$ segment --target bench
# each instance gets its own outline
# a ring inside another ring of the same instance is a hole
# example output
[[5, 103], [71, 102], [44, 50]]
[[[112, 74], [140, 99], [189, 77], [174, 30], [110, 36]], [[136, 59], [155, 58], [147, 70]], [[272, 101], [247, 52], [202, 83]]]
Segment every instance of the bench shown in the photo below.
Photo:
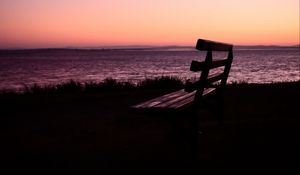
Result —
[[[199, 39], [196, 45], [196, 49], [202, 51], [207, 51], [205, 60], [201, 62], [197, 61], [192, 61], [190, 68], [190, 71], [195, 72], [201, 72], [199, 80], [194, 82], [186, 81], [185, 88], [165, 95], [149, 100], [133, 106], [131, 108], [136, 110], [149, 111], [179, 111], [187, 108], [191, 108], [195, 111], [199, 107], [201, 107], [201, 103], [208, 97], [214, 97], [217, 101], [217, 117], [220, 124], [224, 123], [223, 122], [223, 106], [222, 93], [224, 90], [230, 70], [233, 57], [233, 50], [232, 52], [233, 45], [217, 42], [207, 40]], [[213, 51], [217, 51], [228, 52], [227, 58], [224, 59], [214, 60], [212, 54]], [[211, 69], [220, 68], [221, 67], [225, 68], [220, 72], [211, 74]]]
[[[217, 42], [207, 40], [199, 39], [196, 45], [196, 49], [202, 51], [206, 51], [206, 55], [205, 60], [201, 62], [193, 60], [190, 66], [190, 71], [195, 72], [200, 72], [200, 78], [194, 82], [188, 81], [186, 83], [184, 89], [179, 90], [135, 105], [130, 107], [132, 110], [142, 112], [148, 112], [144, 114], [150, 114], [155, 116], [166, 117], [171, 125], [173, 130], [172, 135], [179, 153], [185, 156], [190, 155], [193, 160], [197, 160], [198, 150], [198, 112], [199, 107], [204, 107], [209, 105], [217, 119], [219, 125], [223, 125], [224, 120], [223, 103], [223, 96], [222, 96], [230, 70], [233, 57], [233, 45]], [[223, 59], [213, 59], [212, 51], [227, 52], [227, 58]], [[188, 155], [181, 150], [188, 150]], [[215, 68], [222, 68], [219, 71]], [[213, 69], [215, 73], [211, 73]], [[212, 106], [212, 101], [214, 102]]]

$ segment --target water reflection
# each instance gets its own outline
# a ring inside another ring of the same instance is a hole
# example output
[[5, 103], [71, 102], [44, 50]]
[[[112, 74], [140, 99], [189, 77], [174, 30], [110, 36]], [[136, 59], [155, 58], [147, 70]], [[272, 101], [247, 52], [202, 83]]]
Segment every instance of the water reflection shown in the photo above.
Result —
[[[91, 81], [100, 81], [108, 77], [114, 78], [120, 81], [138, 81], [146, 78], [150, 78], [162, 76], [178, 76], [184, 78], [191, 78], [199, 75], [189, 71], [189, 67], [192, 60], [203, 60], [205, 56], [205, 52], [191, 51], [105, 51], [77, 51], [67, 50], [65, 51], [47, 51], [36, 53], [33, 52], [20, 54], [0, 54], [0, 89], [15, 89], [22, 88], [26, 85], [39, 84], [51, 84], [60, 83], [71, 79], [82, 82]], [[252, 83], [265, 83], [283, 81], [294, 81], [300, 79], [300, 68], [299, 49], [289, 50], [280, 49], [282, 50], [238, 50], [234, 51], [234, 59], [231, 71], [229, 77], [228, 81], [244, 81]], [[224, 58], [227, 54], [214, 53], [214, 57]]]

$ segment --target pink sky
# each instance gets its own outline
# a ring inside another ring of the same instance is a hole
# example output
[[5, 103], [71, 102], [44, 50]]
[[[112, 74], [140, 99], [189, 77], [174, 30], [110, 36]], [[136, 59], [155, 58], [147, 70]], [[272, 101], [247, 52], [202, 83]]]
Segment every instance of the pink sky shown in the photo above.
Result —
[[82, 0], [0, 0], [0, 48], [25, 48], [48, 47], [94, 47], [108, 45], [194, 45], [198, 38], [203, 38], [243, 45], [255, 45], [259, 44], [272, 45], [290, 45], [299, 44], [299, 0], [201, 0]]

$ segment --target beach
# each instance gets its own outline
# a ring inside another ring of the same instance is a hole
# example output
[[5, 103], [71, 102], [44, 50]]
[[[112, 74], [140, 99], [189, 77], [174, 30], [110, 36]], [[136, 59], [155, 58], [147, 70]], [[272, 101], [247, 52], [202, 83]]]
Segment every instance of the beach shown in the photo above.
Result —
[[197, 161], [192, 161], [189, 156], [189, 145], [183, 145], [174, 135], [169, 118], [140, 113], [134, 113], [129, 110], [130, 106], [174, 90], [156, 87], [135, 89], [129, 88], [84, 92], [73, 90], [51, 92], [33, 91], [21, 94], [11, 93], [1, 93], [0, 98], [2, 125], [2, 143], [1, 156], [4, 161], [3, 165], [12, 173], [17, 172], [36, 173], [40, 174], [49, 173], [86, 174], [132, 172], [153, 174], [159, 172], [159, 174], [176, 172], [185, 173], [198, 172], [235, 173], [248, 174], [255, 173], [260, 174], [278, 172], [286, 174], [293, 173], [299, 173], [300, 152], [299, 147], [300, 122], [299, 112], [300, 86], [299, 82], [263, 84], [236, 83], [228, 85], [224, 93], [225, 111], [225, 126], [219, 126], [209, 110], [199, 110], [199, 127]]

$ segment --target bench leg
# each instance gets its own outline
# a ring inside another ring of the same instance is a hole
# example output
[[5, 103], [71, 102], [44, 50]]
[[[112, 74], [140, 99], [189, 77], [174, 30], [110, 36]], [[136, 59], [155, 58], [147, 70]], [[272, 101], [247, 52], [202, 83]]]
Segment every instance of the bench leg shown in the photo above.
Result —
[[191, 121], [190, 119], [191, 125], [190, 136], [189, 141], [190, 139], [190, 153], [191, 159], [193, 162], [197, 161], [198, 157], [198, 137], [199, 135], [198, 114], [196, 109], [193, 109], [190, 113]]
[[184, 149], [185, 135], [184, 123], [183, 121], [184, 117], [182, 113], [180, 112], [173, 114], [172, 117], [171, 119], [170, 117], [171, 131], [171, 141], [174, 146], [175, 149], [176, 159], [180, 160], [184, 160], [185, 152], [184, 154], [185, 147]]
[[217, 95], [217, 97], [216, 110], [214, 110], [215, 112], [216, 117], [218, 121], [218, 124], [221, 126], [225, 125], [224, 124], [224, 100], [222, 95]]
[[172, 128], [171, 135], [176, 151], [176, 153], [179, 159], [189, 163], [193, 162], [197, 159], [198, 153], [197, 146], [198, 148], [198, 116], [196, 111], [195, 110], [191, 110], [191, 111], [178, 112], [173, 118], [171, 122]]

